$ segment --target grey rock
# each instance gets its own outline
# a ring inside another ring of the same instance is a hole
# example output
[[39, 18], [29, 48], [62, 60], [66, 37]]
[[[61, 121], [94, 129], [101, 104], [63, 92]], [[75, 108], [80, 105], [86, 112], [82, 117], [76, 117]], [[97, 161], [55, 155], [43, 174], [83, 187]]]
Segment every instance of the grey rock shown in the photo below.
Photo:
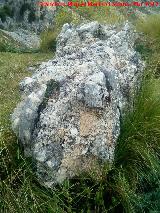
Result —
[[22, 81], [21, 86], [23, 100], [17, 107], [12, 116], [12, 123], [13, 129], [24, 146], [25, 154], [32, 157], [35, 163], [37, 170], [37, 175], [41, 183], [49, 187], [57, 183], [60, 183], [67, 178], [71, 178], [80, 172], [85, 171], [89, 171], [97, 160], [104, 161], [113, 162], [116, 142], [120, 132], [120, 117], [124, 115], [124, 110], [129, 106], [131, 108], [134, 95], [139, 87], [144, 64], [141, 60], [139, 54], [134, 51], [134, 41], [137, 35], [127, 21], [119, 30], [114, 26], [101, 25], [97, 22], [85, 23], [77, 27], [67, 24], [64, 25], [60, 34], [57, 40], [57, 48], [55, 58], [41, 64], [31, 78], [27, 78]]
[[7, 30], [1, 30], [4, 34], [9, 35], [14, 40], [23, 46], [30, 49], [38, 49], [40, 46], [40, 37], [36, 34], [32, 32], [32, 33], [29, 31], [18, 28], [15, 32], [5, 31]]
[[8, 31], [14, 31], [18, 28], [20, 28], [24, 29], [28, 31], [33, 31], [36, 33], [38, 33], [42, 31], [47, 27], [53, 24], [54, 22], [54, 18], [56, 10], [56, 7], [52, 6], [53, 7], [41, 7], [38, 3], [41, 1], [37, 0], [18, 0], [14, 1], [12, 0], [8, 0], [5, 2], [0, 3], [0, 7], [7, 6], [12, 11], [12, 15], [6, 17], [6, 20], [1, 21], [1, 28]]

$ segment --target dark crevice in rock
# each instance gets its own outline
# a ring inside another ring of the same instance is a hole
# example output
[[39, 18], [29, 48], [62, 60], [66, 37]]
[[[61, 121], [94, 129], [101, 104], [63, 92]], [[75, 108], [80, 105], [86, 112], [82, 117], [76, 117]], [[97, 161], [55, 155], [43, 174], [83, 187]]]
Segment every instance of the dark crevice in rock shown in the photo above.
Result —
[[36, 120], [35, 118], [34, 127], [32, 132], [33, 134], [34, 129], [37, 127], [40, 117], [41, 112], [46, 108], [49, 98], [52, 97], [57, 98], [59, 96], [60, 86], [59, 82], [56, 81], [52, 79], [48, 81], [47, 84], [47, 88], [42, 102], [39, 106], [37, 111], [37, 115], [38, 113]]
[[99, 25], [98, 29], [95, 33], [95, 35], [94, 33], [95, 38], [99, 38], [101, 40], [106, 40], [106, 37], [104, 31], [103, 33], [103, 29], [101, 25]]

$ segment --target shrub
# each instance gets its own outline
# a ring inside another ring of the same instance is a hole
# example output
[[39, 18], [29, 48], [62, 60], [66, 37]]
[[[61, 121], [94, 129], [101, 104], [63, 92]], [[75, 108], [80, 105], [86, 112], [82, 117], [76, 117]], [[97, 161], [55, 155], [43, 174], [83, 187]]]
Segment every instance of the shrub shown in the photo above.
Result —
[[36, 19], [35, 11], [33, 10], [31, 10], [29, 14], [28, 19], [29, 23], [31, 23], [35, 21]]
[[3, 8], [6, 14], [7, 15], [11, 17], [13, 17], [13, 11], [10, 7], [9, 5], [4, 5], [4, 7]]
[[30, 10], [29, 11], [31, 10], [31, 5], [29, 3], [26, 3], [22, 4], [22, 5], [20, 9], [20, 15], [22, 18], [26, 10]]
[[4, 22], [6, 21], [6, 17], [9, 16], [9, 17], [13, 17], [13, 12], [9, 6], [10, 5], [4, 5], [4, 6], [0, 8], [0, 17], [3, 23]]
[[44, 14], [42, 12], [40, 15], [40, 20], [44, 20]]

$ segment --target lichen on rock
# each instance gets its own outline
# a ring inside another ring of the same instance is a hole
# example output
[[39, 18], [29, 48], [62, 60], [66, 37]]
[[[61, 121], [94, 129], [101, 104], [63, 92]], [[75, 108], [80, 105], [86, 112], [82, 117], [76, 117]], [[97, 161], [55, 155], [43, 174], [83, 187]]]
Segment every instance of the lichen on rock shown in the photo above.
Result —
[[114, 158], [114, 151], [117, 139], [120, 133], [120, 117], [124, 115], [122, 112], [133, 99], [134, 93], [139, 86], [144, 64], [141, 60], [139, 54], [134, 51], [134, 42], [136, 35], [127, 21], [119, 30], [116, 26], [102, 25], [97, 22], [92, 22], [76, 26], [65, 24], [57, 40], [57, 48], [55, 58], [47, 62], [43, 63], [30, 79], [28, 78], [21, 83], [23, 98], [22, 102], [16, 108], [12, 116], [13, 129], [23, 144], [25, 153], [33, 158], [37, 169], [37, 175], [42, 183], [50, 187], [55, 183], [59, 183], [67, 178], [71, 178], [79, 172], [89, 169], [94, 161], [98, 160], [112, 162]]

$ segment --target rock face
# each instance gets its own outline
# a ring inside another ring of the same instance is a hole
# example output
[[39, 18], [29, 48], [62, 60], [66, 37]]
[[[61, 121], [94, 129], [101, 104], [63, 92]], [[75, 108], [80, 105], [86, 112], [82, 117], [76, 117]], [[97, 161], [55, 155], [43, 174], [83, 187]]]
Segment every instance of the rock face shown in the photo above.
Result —
[[12, 116], [13, 129], [19, 138], [24, 147], [25, 154], [32, 157], [35, 163], [39, 179], [47, 186], [51, 187], [53, 184], [62, 182], [66, 178], [70, 178], [79, 172], [89, 170], [97, 159], [103, 162], [104, 160], [112, 162], [114, 158], [114, 152], [116, 141], [120, 132], [120, 117], [124, 115], [122, 112], [133, 99], [133, 93], [138, 86], [144, 65], [139, 56], [134, 50], [135, 34], [127, 22], [120, 29], [113, 26], [100, 25], [98, 22], [91, 22], [77, 27], [66, 24], [63, 27], [57, 41], [56, 57], [46, 63], [42, 63], [38, 70], [35, 72], [31, 78], [25, 78], [20, 84], [23, 100], [17, 107]]
[[0, 30], [1, 33], [1, 31], [5, 34], [9, 36], [14, 40], [18, 42], [20, 44], [24, 46], [28, 49], [38, 49], [40, 46], [40, 37], [35, 33], [21, 29], [18, 29], [14, 32], [7, 31], [3, 30]]
[[15, 29], [20, 28], [38, 33], [43, 30], [50, 25], [53, 24], [56, 7], [45, 7], [39, 6], [38, 2], [41, 2], [38, 0], [15, 0], [17, 1], [9, 0], [4, 1], [0, 2], [0, 28], [5, 29], [3, 30], [15, 31]]

